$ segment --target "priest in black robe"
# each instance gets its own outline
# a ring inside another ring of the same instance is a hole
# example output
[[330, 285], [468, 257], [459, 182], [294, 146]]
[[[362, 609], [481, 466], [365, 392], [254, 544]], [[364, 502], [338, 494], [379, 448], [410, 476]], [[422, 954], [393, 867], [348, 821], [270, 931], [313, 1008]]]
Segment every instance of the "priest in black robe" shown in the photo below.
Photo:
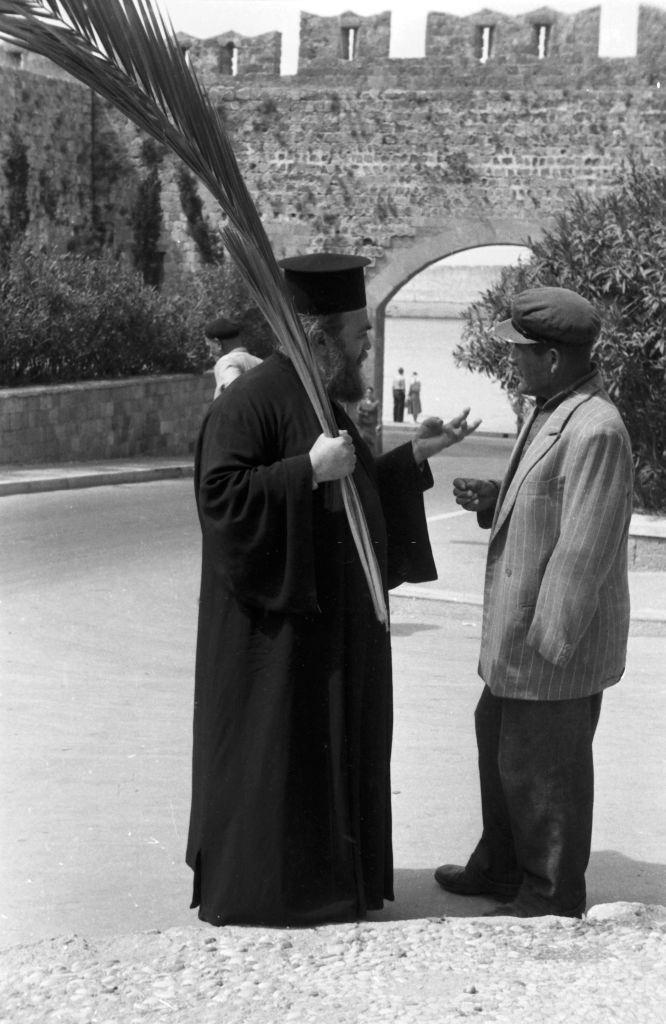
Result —
[[195, 489], [203, 542], [195, 689], [192, 800], [187, 860], [194, 873], [193, 908], [210, 924], [300, 925], [357, 919], [393, 899], [390, 785], [392, 694], [390, 636], [376, 615], [335, 481], [353, 472], [385, 587], [437, 578], [424, 515], [423, 494], [433, 483], [426, 459], [474, 430], [462, 414], [428, 438], [425, 428], [411, 441], [375, 460], [340, 403], [357, 401], [364, 391], [360, 368], [369, 346], [362, 258], [328, 253], [283, 260], [285, 277], [332, 400], [340, 436], [325, 437], [290, 358], [278, 351], [224, 390], [205, 416], [196, 451]]

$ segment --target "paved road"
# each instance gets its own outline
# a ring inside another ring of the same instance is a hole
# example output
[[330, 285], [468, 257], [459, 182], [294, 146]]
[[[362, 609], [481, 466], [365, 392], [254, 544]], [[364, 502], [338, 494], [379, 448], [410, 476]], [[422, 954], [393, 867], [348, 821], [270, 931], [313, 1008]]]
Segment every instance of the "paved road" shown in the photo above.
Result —
[[[0, 801], [4, 809], [1, 937], [4, 946], [61, 934], [108, 934], [196, 923], [189, 909], [190, 875], [183, 862], [188, 810], [192, 677], [199, 564], [199, 541], [189, 479], [4, 498], [0, 507], [3, 555], [3, 673]], [[397, 681], [395, 750], [393, 762], [397, 901], [377, 918], [477, 914], [486, 904], [445, 895], [432, 883], [432, 868], [443, 859], [465, 858], [478, 835], [478, 804], [471, 713], [480, 688], [475, 672], [480, 622], [479, 606], [392, 598], [393, 642]], [[597, 742], [598, 788], [594, 852], [589, 876], [591, 902], [635, 901], [666, 904], [664, 789], [662, 747], [666, 705], [661, 676], [666, 654], [666, 627], [654, 622], [634, 627], [626, 680], [607, 695]], [[484, 551], [466, 516], [433, 523], [437, 557], [458, 587], [475, 586]], [[438, 485], [427, 504], [432, 518], [457, 512], [448, 493], [448, 480], [463, 469], [457, 454], [437, 462]], [[436, 524], [460, 524], [461, 535], [441, 538]], [[488, 460], [503, 461], [500, 441]]]

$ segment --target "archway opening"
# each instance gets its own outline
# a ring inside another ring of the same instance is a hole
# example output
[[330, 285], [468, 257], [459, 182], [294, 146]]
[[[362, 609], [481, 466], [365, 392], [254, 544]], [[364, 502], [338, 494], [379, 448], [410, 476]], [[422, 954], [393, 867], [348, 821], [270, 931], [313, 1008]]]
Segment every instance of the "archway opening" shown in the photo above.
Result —
[[[455, 365], [452, 353], [461, 340], [463, 327], [462, 312], [498, 280], [502, 267], [530, 259], [528, 247], [508, 244], [483, 246], [463, 250], [427, 266], [396, 292], [386, 306], [384, 329], [383, 420], [385, 424], [393, 424], [396, 413], [393, 392], [399, 368], [403, 368], [407, 394], [412, 380], [419, 379], [421, 409], [418, 420], [428, 415], [438, 415], [448, 419], [469, 404], [472, 418], [482, 417], [481, 432], [508, 435], [515, 433], [516, 420], [506, 395], [497, 382]], [[414, 425], [414, 416], [405, 408], [403, 423]]]

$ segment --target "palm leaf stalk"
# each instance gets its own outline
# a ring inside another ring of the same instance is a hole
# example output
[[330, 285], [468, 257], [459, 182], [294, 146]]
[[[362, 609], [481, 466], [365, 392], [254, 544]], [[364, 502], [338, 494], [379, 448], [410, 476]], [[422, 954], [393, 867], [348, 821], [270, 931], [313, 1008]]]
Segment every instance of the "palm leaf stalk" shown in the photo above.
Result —
[[[0, 39], [46, 58], [106, 99], [139, 128], [170, 149], [198, 177], [219, 204], [228, 222], [222, 232], [225, 245], [279, 344], [292, 361], [324, 433], [334, 437], [338, 431], [332, 407], [294, 307], [285, 290], [283, 280], [257, 210], [246, 187], [227, 134], [213, 104], [198, 79], [170, 24], [149, 0], [0, 0]], [[379, 622], [389, 625], [381, 576], [359, 496], [352, 478], [341, 480], [342, 495], [349, 523]]]

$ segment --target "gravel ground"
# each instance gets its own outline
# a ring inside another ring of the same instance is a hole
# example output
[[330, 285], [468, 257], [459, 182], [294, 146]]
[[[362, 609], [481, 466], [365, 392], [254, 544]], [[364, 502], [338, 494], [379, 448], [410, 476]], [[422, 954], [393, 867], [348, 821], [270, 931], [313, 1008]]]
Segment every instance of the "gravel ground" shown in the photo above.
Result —
[[0, 954], [0, 1020], [13, 1024], [51, 1022], [65, 1024], [263, 1024], [289, 1022], [327, 1024], [446, 1024], [466, 1018], [505, 1024], [545, 1024], [552, 1022], [596, 1024], [663, 1024], [666, 1001], [666, 907], [621, 903], [593, 907], [583, 922], [551, 917], [525, 921], [506, 918], [447, 918], [331, 926], [300, 930], [189, 927], [139, 933], [95, 940], [72, 936], [9, 949]]

